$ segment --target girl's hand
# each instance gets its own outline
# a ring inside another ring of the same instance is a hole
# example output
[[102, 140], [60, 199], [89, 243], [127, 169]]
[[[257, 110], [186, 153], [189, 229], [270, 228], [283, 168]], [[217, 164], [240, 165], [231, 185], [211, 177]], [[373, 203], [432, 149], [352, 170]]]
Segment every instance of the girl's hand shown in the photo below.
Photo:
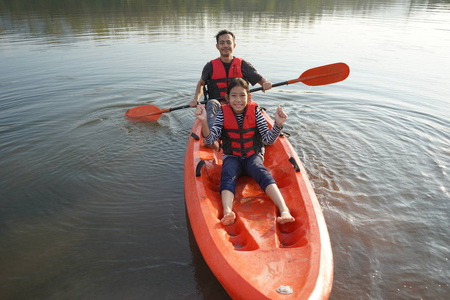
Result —
[[195, 117], [202, 122], [207, 120], [207, 116], [205, 106], [201, 104], [198, 104], [195, 113]]
[[287, 119], [287, 115], [284, 111], [280, 105], [279, 105], [276, 112], [275, 117], [275, 122], [279, 125], [283, 125], [283, 124], [286, 120]]

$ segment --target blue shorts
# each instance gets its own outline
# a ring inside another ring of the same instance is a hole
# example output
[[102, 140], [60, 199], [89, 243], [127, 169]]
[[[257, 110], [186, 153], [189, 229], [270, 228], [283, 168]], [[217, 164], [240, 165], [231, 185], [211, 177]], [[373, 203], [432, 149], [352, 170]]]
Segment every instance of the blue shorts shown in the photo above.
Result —
[[223, 190], [228, 190], [235, 194], [236, 184], [238, 177], [245, 175], [252, 177], [260, 186], [263, 191], [265, 191], [266, 187], [271, 184], [276, 182], [275, 181], [270, 173], [264, 165], [262, 155], [256, 154], [245, 159], [235, 156], [227, 156], [223, 162], [220, 185], [220, 192]]

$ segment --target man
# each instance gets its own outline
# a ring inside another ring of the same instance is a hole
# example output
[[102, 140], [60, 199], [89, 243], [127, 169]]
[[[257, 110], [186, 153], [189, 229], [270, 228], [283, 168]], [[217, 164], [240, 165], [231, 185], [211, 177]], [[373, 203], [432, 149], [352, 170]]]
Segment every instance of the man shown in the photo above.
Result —
[[227, 86], [231, 78], [243, 78], [254, 86], [257, 82], [263, 87], [263, 91], [271, 89], [272, 83], [259, 74], [255, 68], [249, 63], [242, 59], [233, 56], [233, 52], [236, 46], [234, 34], [227, 30], [220, 30], [216, 36], [216, 47], [219, 51], [220, 57], [209, 62], [204, 66], [201, 78], [197, 84], [194, 99], [188, 103], [192, 107], [196, 107], [203, 92], [205, 85], [208, 87], [208, 99], [206, 106], [208, 125], [211, 128], [214, 122], [215, 116], [221, 105], [219, 101], [213, 100], [225, 95]]

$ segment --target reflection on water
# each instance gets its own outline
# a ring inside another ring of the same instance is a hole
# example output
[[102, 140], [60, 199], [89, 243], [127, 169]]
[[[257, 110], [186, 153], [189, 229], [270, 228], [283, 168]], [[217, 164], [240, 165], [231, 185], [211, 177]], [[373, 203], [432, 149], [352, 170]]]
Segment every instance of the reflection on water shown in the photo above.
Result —
[[236, 56], [247, 58], [264, 75], [274, 82], [295, 78], [308, 68], [339, 61], [349, 63], [351, 70], [350, 78], [338, 84], [312, 88], [301, 84], [280, 87], [253, 97], [270, 112], [279, 104], [283, 105], [289, 116], [285, 129], [305, 165], [323, 209], [330, 233], [335, 265], [332, 299], [445, 299], [449, 292], [449, 196], [448, 177], [450, 133], [448, 96], [450, 92], [448, 81], [450, 38], [450, 1], [368, 0], [280, 1], [258, 0], [236, 1], [147, 1], [143, 0], [63, 1], [3, 1], [0, 6], [0, 181], [0, 299], [207, 299], [228, 297], [204, 262], [192, 237], [184, 206], [183, 169], [184, 151], [193, 116], [190, 109], [164, 114], [157, 122], [135, 124], [122, 117], [128, 108], [149, 103], [164, 108], [186, 104], [191, 98], [203, 64], [217, 55], [213, 38], [218, 29], [229, 28], [237, 34]]
[[326, 16], [344, 17], [353, 14], [369, 15], [375, 11], [385, 11], [392, 7], [400, 7], [404, 10], [419, 5], [427, 6], [431, 10], [436, 8], [443, 9], [450, 8], [438, 5], [443, 1], [425, 1], [367, 0], [363, 1], [349, 0], [339, 3], [334, 0], [294, 1], [259, 0], [237, 1], [211, 1], [207, 0], [178, 2], [162, 0], [150, 0], [117, 1], [105, 0], [81, 1], [60, 1], [44, 0], [40, 1], [10, 0], [4, 0], [1, 4], [2, 13], [1, 20], [0, 35], [18, 34], [25, 38], [44, 38], [53, 43], [65, 43], [74, 38], [82, 38], [89, 34], [93, 39], [112, 38], [126, 38], [132, 35], [145, 34], [151, 40], [151, 35], [181, 35], [188, 34], [190, 30], [203, 28], [212, 21], [219, 24], [225, 19], [231, 19], [242, 23], [242, 27], [257, 21], [262, 29], [270, 29], [274, 27], [273, 21], [276, 20], [277, 26], [294, 26], [298, 23], [305, 24], [319, 22]]

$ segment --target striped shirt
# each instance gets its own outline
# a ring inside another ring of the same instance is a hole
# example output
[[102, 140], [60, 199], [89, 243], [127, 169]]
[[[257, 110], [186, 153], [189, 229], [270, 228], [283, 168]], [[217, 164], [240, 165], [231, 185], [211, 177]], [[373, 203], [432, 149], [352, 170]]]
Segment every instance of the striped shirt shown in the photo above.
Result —
[[[274, 125], [270, 131], [268, 125], [260, 110], [261, 109], [256, 109], [255, 116], [255, 121], [263, 142], [266, 145], [270, 145], [274, 143], [280, 134], [281, 129]], [[206, 137], [204, 137], [206, 144], [210, 145], [214, 143], [214, 141], [218, 140], [221, 135], [223, 127], [224, 121], [223, 109], [220, 109], [217, 114], [213, 125], [210, 129], [210, 134]], [[243, 114], [236, 114], [236, 116], [239, 126], [242, 127], [243, 123]], [[223, 159], [225, 159], [227, 155], [225, 153]]]

